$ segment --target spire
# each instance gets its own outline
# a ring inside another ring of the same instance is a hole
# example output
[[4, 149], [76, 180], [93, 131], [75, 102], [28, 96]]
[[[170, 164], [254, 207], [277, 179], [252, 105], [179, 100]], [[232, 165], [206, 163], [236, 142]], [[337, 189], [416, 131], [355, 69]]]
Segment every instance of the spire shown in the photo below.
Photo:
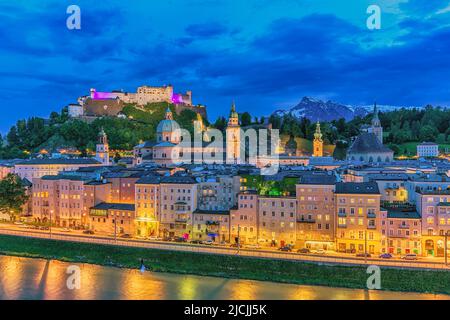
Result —
[[322, 138], [322, 136], [320, 127], [320, 123], [321, 122], [317, 121], [316, 128], [316, 130], [314, 134], [314, 138], [317, 140], [321, 140]]
[[372, 126], [377, 127], [381, 126], [381, 124], [379, 118], [379, 112], [378, 107], [376, 101], [374, 103], [374, 108], [372, 122]]
[[374, 118], [378, 118], [378, 113], [379, 113], [376, 101], [374, 103], [374, 113], [373, 111], [374, 115]]
[[236, 118], [238, 117], [238, 113], [237, 115], [234, 99], [232, 102], [230, 114], [230, 118]]
[[108, 143], [107, 136], [105, 132], [103, 127], [102, 126], [98, 136], [98, 140], [100, 144], [106, 144]]
[[230, 114], [228, 122], [228, 126], [238, 126], [239, 124], [239, 116], [236, 110], [234, 99], [231, 106], [231, 109]]
[[170, 109], [170, 107], [167, 107], [165, 115], [165, 119], [168, 120], [173, 120], [173, 115]]

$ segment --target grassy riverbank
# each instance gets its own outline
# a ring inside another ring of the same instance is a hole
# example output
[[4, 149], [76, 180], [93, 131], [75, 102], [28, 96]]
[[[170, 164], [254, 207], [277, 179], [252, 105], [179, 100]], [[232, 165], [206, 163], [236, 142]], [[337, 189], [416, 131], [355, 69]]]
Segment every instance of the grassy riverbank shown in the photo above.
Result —
[[[54, 259], [69, 262], [86, 263], [127, 268], [139, 268], [141, 257], [149, 269], [156, 272], [163, 272], [247, 279], [288, 283], [354, 288], [365, 288], [368, 275], [364, 267], [336, 266], [328, 266], [309, 263], [251, 258], [235, 256], [225, 256], [182, 252], [166, 251], [151, 249], [122, 247], [105, 245], [68, 242], [0, 235], [0, 254], [35, 258]], [[450, 272], [438, 271], [402, 270], [382, 268], [381, 277], [381, 285], [383, 290], [439, 293], [450, 294]]]

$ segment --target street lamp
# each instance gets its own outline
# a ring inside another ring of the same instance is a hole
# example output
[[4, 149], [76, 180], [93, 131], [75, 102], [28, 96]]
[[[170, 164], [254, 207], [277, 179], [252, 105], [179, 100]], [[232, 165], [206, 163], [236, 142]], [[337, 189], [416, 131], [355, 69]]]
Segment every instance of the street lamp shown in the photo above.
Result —
[[114, 217], [114, 239], [116, 243], [117, 241], [117, 213]]
[[447, 254], [448, 247], [447, 243], [448, 239], [449, 234], [450, 236], [450, 231], [446, 231], [446, 233], [444, 235], [444, 250], [445, 264], [447, 267], [448, 263], [448, 252]]
[[237, 252], [239, 255], [240, 249], [240, 226], [238, 223], [238, 229], [237, 244]]
[[53, 210], [50, 210], [50, 227], [49, 225], [50, 238], [52, 238], [52, 216]]
[[367, 264], [367, 230], [365, 230], [365, 234], [364, 241], [365, 239], [364, 248], [365, 253], [364, 256], [365, 260], [365, 264]]

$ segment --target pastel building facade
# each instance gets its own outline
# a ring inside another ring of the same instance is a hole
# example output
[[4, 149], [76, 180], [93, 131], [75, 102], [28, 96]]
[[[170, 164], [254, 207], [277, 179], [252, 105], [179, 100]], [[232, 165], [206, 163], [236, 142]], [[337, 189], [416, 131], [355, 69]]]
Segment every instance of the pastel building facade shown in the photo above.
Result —
[[296, 186], [297, 210], [297, 215], [296, 219], [297, 225], [297, 247], [303, 248], [314, 249], [335, 250], [335, 206], [334, 195], [336, 180], [335, 175], [325, 174], [318, 174], [314, 175], [302, 176]]
[[229, 211], [233, 207], [236, 205], [237, 199], [237, 194], [240, 189], [240, 176], [231, 176], [221, 175], [223, 176], [207, 177], [205, 180], [198, 183], [198, 209], [203, 210]]
[[398, 255], [413, 254], [422, 255], [421, 228], [421, 217], [416, 210], [404, 210], [401, 208], [394, 208], [396, 207], [381, 211], [382, 218], [381, 222], [382, 226], [382, 244], [381, 253], [388, 253]]
[[382, 252], [381, 247], [381, 225], [380, 202], [381, 197], [378, 186], [375, 182], [364, 182], [362, 183], [337, 183], [335, 192], [337, 221], [336, 234], [336, 247], [339, 252], [377, 254]]
[[50, 223], [63, 227], [80, 227], [85, 226], [87, 221], [90, 207], [94, 206], [99, 203], [109, 201], [110, 197], [110, 184], [106, 182], [91, 182], [77, 176], [68, 176], [59, 175], [55, 176], [47, 176], [33, 179], [32, 200], [32, 216], [34, 221], [42, 223]]
[[58, 175], [58, 173], [66, 171], [73, 171], [77, 170], [82, 167], [88, 167], [101, 166], [102, 164], [95, 159], [83, 158], [76, 158], [72, 159], [39, 159], [25, 160], [16, 164], [14, 167], [14, 173], [18, 175], [21, 179], [25, 178], [30, 181], [34, 178], [39, 178], [48, 175]]
[[135, 191], [136, 221], [136, 235], [143, 238], [152, 237], [156, 237], [159, 235], [161, 214], [161, 195], [160, 178], [156, 177], [143, 177], [136, 182], [135, 187], [136, 193]]
[[259, 243], [266, 246], [276, 246], [295, 245], [296, 241], [296, 211], [297, 205], [295, 197], [277, 197], [259, 196], [258, 201], [258, 227]]
[[408, 192], [407, 187], [408, 175], [404, 174], [368, 174], [365, 180], [369, 181], [373, 181], [377, 183], [380, 191], [381, 197], [381, 202], [397, 203], [408, 202]]
[[417, 156], [420, 157], [438, 157], [439, 155], [439, 148], [438, 144], [431, 142], [424, 142], [422, 143], [417, 145]]
[[230, 241], [230, 211], [212, 210], [200, 210], [198, 209], [193, 212], [193, 216], [192, 239], [204, 241], [209, 240], [217, 243], [221, 242], [222, 243]]
[[97, 233], [119, 236], [126, 234], [131, 236], [135, 234], [135, 206], [132, 204], [110, 203], [103, 203], [98, 204], [90, 209], [89, 214], [89, 219], [88, 221], [89, 229]]
[[160, 185], [161, 195], [160, 234], [164, 237], [182, 237], [186, 239], [192, 239], [193, 213], [197, 208], [197, 183], [192, 177], [179, 177], [173, 176], [171, 177], [166, 177], [162, 180]]
[[441, 190], [437, 191], [427, 190], [417, 190], [417, 209], [422, 218], [422, 235], [423, 255], [430, 256], [436, 256], [440, 257], [444, 256], [445, 244], [445, 236], [446, 234], [450, 235], [450, 190]]
[[259, 235], [258, 231], [259, 219], [259, 206], [258, 195], [256, 191], [249, 190], [238, 193], [237, 208], [230, 209], [230, 242], [237, 243], [238, 239], [241, 244], [258, 244]]

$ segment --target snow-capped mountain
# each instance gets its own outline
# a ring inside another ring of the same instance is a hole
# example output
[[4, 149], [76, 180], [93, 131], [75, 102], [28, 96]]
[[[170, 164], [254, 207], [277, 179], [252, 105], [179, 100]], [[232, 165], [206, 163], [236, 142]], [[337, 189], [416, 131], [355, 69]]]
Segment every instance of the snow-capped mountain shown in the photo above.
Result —
[[[373, 105], [354, 106], [350, 105], [346, 105], [331, 101], [322, 101], [322, 100], [309, 97], [303, 97], [301, 101], [295, 106], [286, 110], [281, 109], [277, 110], [272, 114], [282, 116], [289, 114], [299, 119], [305, 117], [314, 122], [317, 121], [326, 121], [337, 120], [344, 117], [346, 120], [350, 120], [357, 116], [364, 116], [372, 112], [374, 107]], [[424, 108], [424, 106], [403, 106], [381, 105], [377, 105], [380, 112], [394, 111], [402, 108], [409, 109], [415, 108], [420, 109]]]
[[303, 97], [301, 101], [295, 106], [288, 110], [276, 110], [273, 114], [281, 116], [288, 114], [300, 119], [300, 118], [305, 117], [313, 121], [328, 121], [335, 120], [340, 118], [344, 118], [347, 120], [351, 120], [355, 115], [355, 110], [351, 107], [341, 104], [330, 101], [325, 102], [321, 100], [308, 97]]

